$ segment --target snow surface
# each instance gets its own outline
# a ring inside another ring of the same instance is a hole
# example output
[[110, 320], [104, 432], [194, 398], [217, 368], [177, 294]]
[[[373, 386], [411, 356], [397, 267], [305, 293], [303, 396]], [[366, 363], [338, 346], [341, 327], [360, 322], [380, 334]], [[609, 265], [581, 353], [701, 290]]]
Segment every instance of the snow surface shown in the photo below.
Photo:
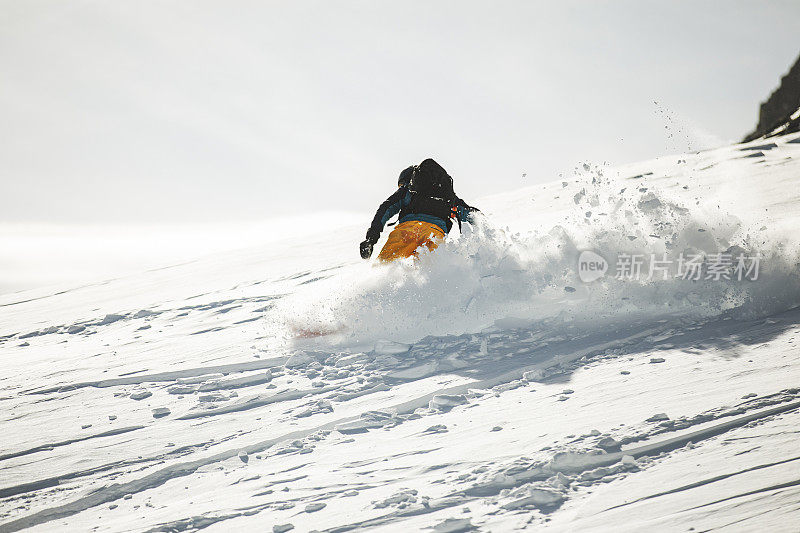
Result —
[[[800, 324], [797, 226], [800, 221], [800, 136], [786, 137], [612, 168], [588, 163], [553, 183], [476, 200], [487, 216], [417, 262], [378, 266], [356, 258], [365, 224], [291, 239], [100, 283], [0, 295], [2, 441], [0, 445], [0, 530], [83, 531], [377, 530], [502, 531], [534, 527], [544, 531], [796, 531], [800, 522], [800, 456], [796, 445], [800, 422], [800, 369], [796, 345]], [[650, 254], [676, 261], [681, 253], [745, 253], [762, 257], [758, 280], [616, 279], [613, 271], [591, 284], [578, 280], [577, 257], [587, 248], [610, 258], [619, 253]]]

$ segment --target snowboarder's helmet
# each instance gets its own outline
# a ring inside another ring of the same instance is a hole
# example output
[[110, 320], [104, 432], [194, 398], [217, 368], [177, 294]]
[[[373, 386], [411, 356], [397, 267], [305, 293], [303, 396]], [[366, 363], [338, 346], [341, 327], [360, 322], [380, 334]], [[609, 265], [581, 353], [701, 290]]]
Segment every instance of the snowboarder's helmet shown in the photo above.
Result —
[[398, 187], [408, 187], [410, 183], [411, 179], [413, 175], [415, 166], [412, 165], [405, 169], [401, 172], [398, 178]]

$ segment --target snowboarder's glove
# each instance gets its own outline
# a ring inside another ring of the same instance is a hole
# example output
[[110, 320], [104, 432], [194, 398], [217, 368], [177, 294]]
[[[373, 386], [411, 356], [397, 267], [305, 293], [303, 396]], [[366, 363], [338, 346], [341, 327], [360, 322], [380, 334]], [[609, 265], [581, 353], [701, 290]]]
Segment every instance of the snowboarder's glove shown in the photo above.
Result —
[[366, 239], [360, 245], [360, 254], [363, 259], [368, 259], [371, 257], [374, 245], [379, 239], [380, 235], [380, 231], [375, 230], [374, 228], [370, 227], [366, 233]]
[[374, 243], [373, 243], [368, 239], [360, 243], [360, 254], [363, 260], [369, 259], [372, 255]]

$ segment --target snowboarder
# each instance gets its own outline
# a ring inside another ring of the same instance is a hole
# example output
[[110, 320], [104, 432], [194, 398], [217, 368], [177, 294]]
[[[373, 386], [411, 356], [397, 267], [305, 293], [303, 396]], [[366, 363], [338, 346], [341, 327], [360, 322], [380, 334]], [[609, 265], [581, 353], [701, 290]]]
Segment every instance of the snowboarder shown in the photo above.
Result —
[[467, 204], [454, 194], [452, 177], [436, 162], [429, 158], [419, 164], [407, 168], [400, 173], [398, 180], [398, 190], [379, 206], [365, 239], [360, 245], [361, 258], [367, 259], [371, 257], [374, 246], [377, 242], [384, 227], [391, 217], [399, 213], [398, 224], [390, 234], [378, 257], [381, 262], [389, 262], [399, 258], [417, 256], [419, 247], [424, 246], [431, 250], [435, 249], [450, 230], [455, 219], [461, 228], [461, 221], [472, 222], [473, 213], [479, 210]]

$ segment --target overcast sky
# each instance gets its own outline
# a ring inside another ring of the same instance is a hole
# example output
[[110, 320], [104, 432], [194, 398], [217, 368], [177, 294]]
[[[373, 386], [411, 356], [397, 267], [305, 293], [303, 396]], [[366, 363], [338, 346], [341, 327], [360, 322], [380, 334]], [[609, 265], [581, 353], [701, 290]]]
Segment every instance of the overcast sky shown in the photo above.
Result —
[[0, 222], [113, 223], [262, 219], [312, 210], [371, 211], [392, 192], [398, 171], [431, 155], [455, 177], [456, 191], [465, 199], [551, 180], [580, 160], [621, 163], [740, 139], [755, 126], [758, 108], [800, 52], [800, 2], [602, 1], [567, 2], [487, 1], [148, 1], [2, 0], [0, 14]]

